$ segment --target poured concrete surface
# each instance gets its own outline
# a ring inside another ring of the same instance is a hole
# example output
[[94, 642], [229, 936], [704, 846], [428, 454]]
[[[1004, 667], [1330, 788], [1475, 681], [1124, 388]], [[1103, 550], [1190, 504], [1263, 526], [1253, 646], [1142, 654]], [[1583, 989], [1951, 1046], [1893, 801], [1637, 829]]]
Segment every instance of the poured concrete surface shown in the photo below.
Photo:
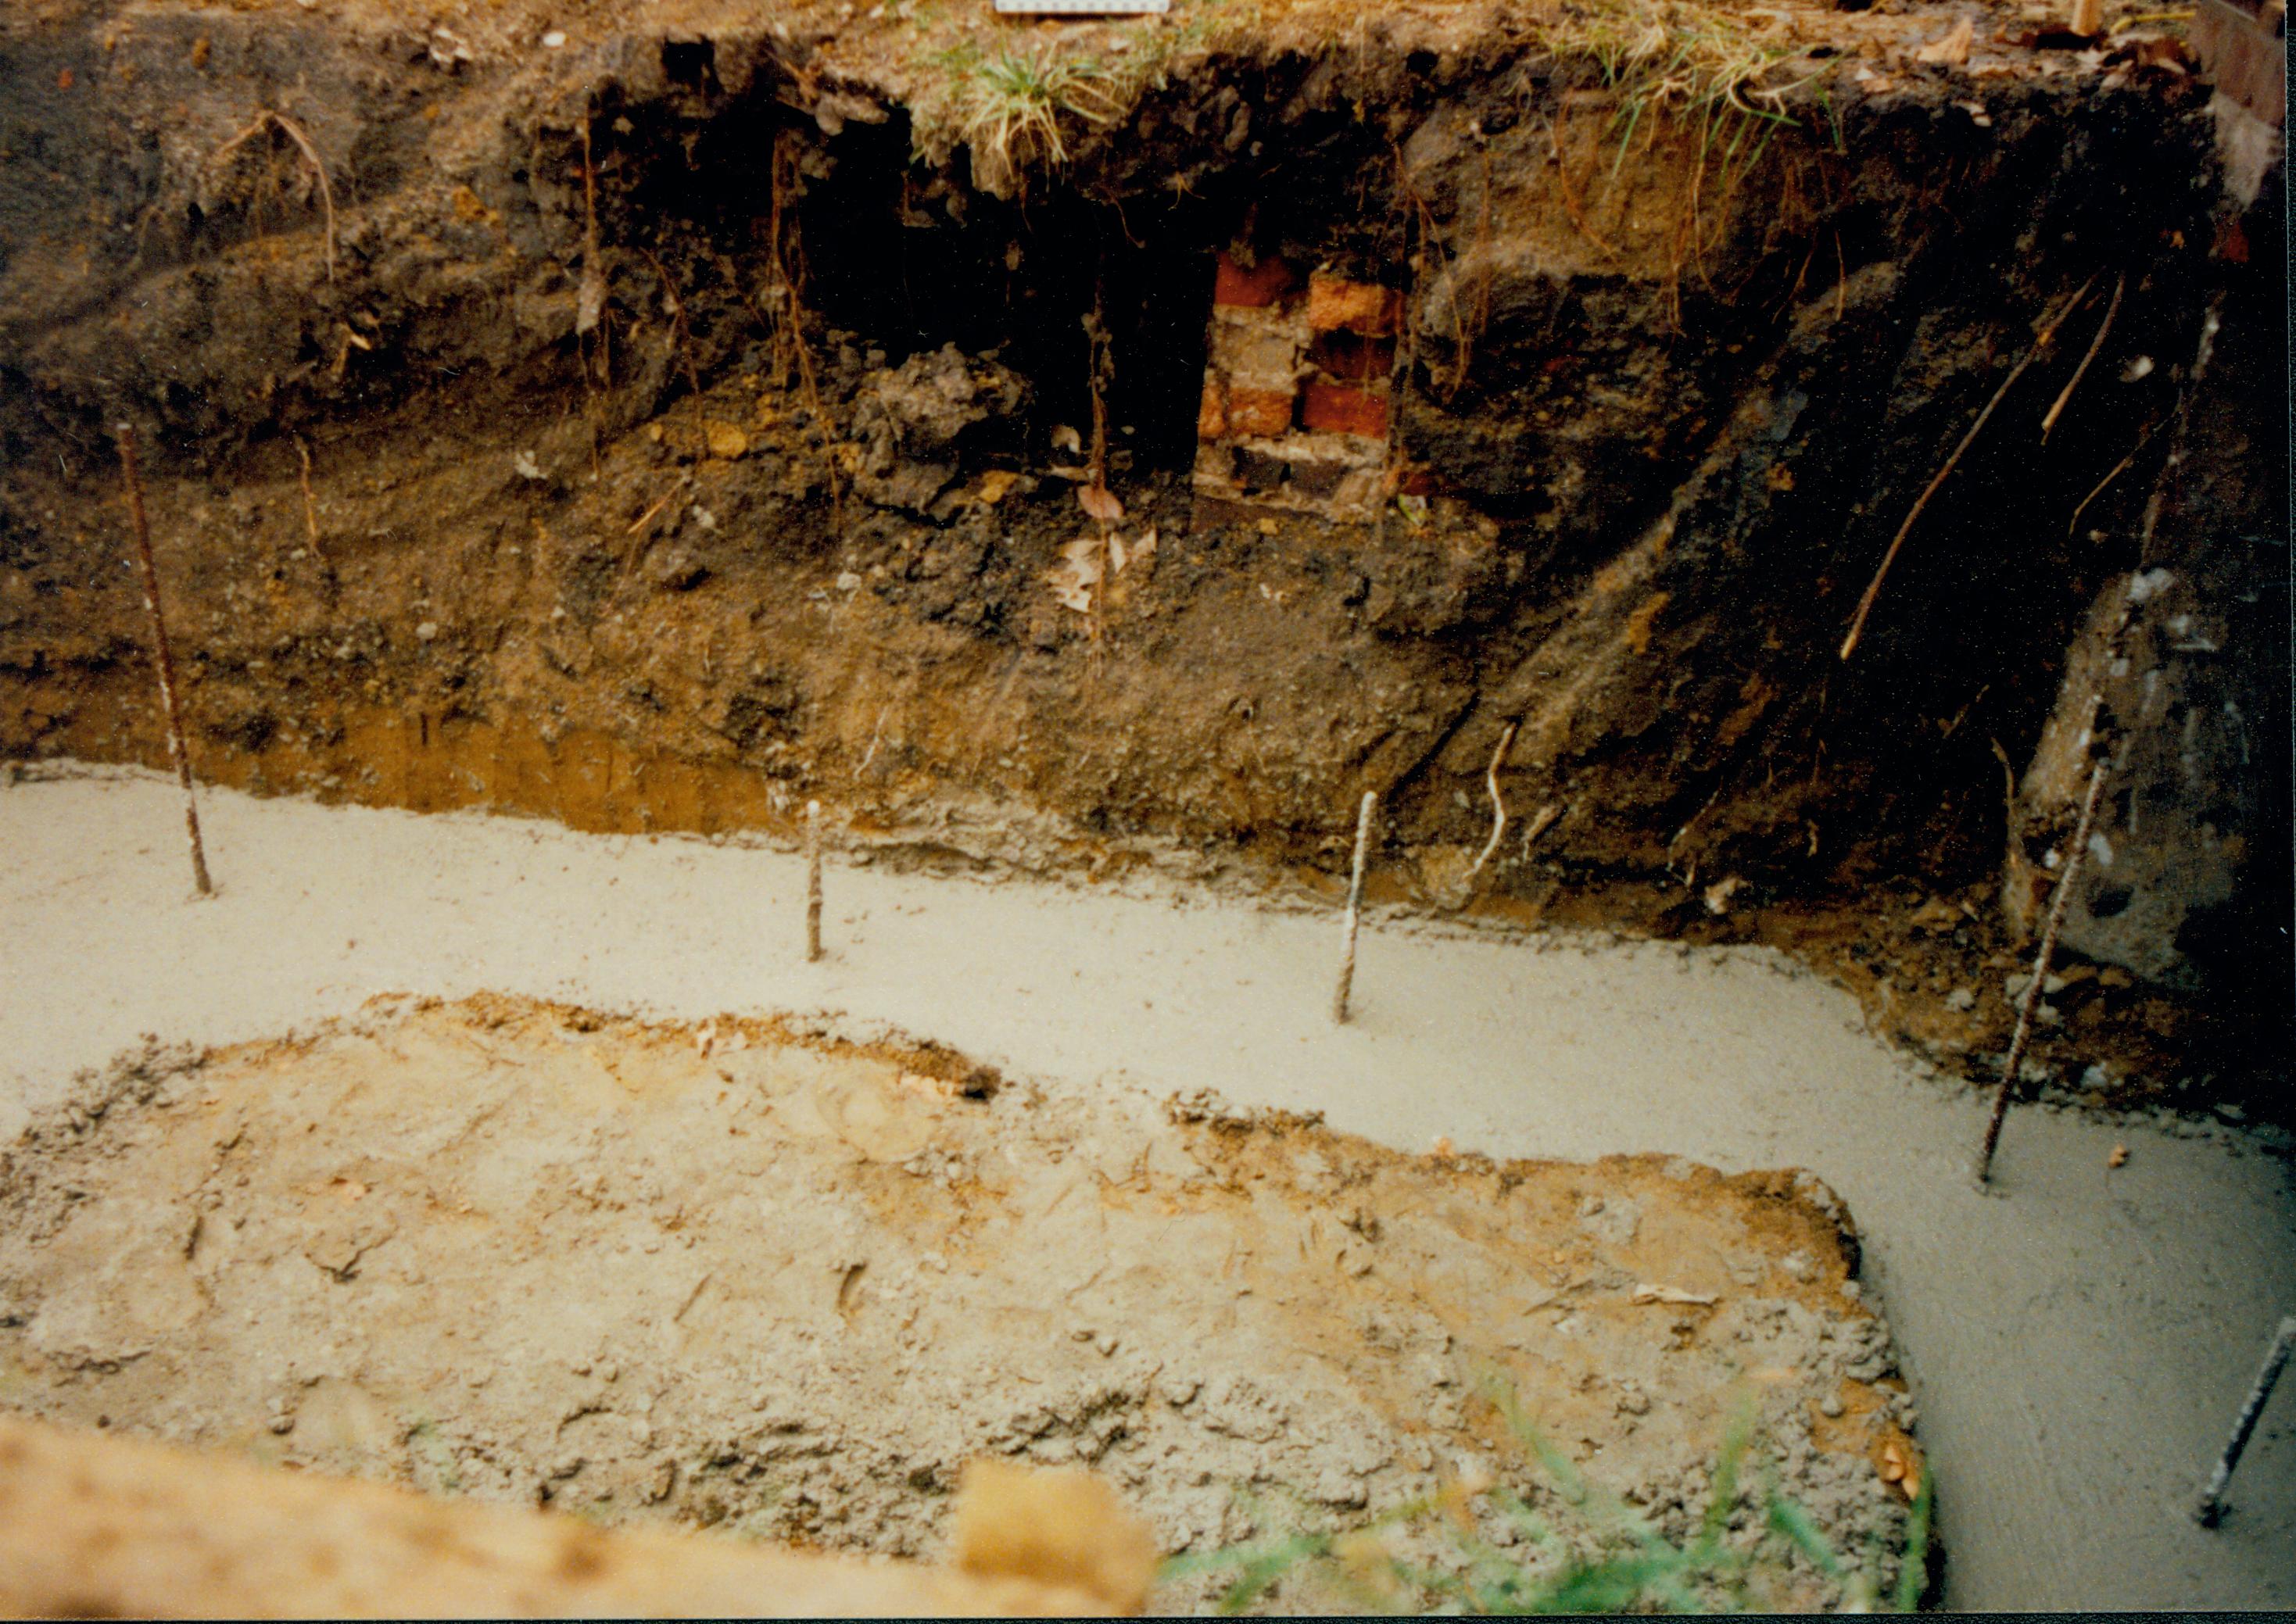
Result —
[[[1892, 1595], [1920, 1463], [1889, 1342], [1831, 1196], [1806, 1173], [1718, 1174], [1674, 1157], [1531, 1163], [1398, 1153], [1292, 1116], [1112, 1089], [1046, 1094], [942, 1053], [788, 1036], [767, 1021], [653, 1024], [484, 994], [454, 1003], [384, 998], [305, 1040], [130, 1059], [17, 1145], [0, 1191], [0, 1405], [50, 1418], [237, 1446], [268, 1460], [491, 1500], [540, 1500], [609, 1525], [679, 1522], [819, 1548], [922, 1557], [947, 1548], [954, 1489], [981, 1457], [1031, 1469], [1087, 1463], [1140, 1515], [1157, 1550], [1205, 1552], [1247, 1537], [1253, 1514], [1237, 1489], [1341, 1523], [1438, 1491], [1469, 1460], [1587, 1537], [1477, 1391], [1494, 1376], [1549, 1440], [1677, 1543], [1698, 1526], [1730, 1416], [1750, 1402], [1763, 1460], [1830, 1545]], [[1840, 1608], [1849, 1584], [1770, 1553], [1753, 1594], [1783, 1611]], [[1233, 1579], [1214, 1575], [1161, 1592], [1159, 1611], [1201, 1608]], [[1487, 1536], [1505, 1542], [1508, 1520], [1486, 1502]], [[1756, 1558], [1760, 1520], [1733, 1537]]]
[[1126, 1076], [1158, 1090], [1211, 1085], [1238, 1103], [1323, 1110], [1332, 1127], [1415, 1149], [1439, 1135], [1488, 1155], [1584, 1158], [1633, 1150], [1679, 1154], [1724, 1169], [1807, 1165], [1839, 1191], [1857, 1216], [1923, 1409], [1922, 1435], [1939, 1477], [1951, 1604], [1966, 1608], [2296, 1605], [2296, 1447], [2284, 1394], [2251, 1445], [2222, 1530], [2202, 1532], [2181, 1512], [2243, 1391], [2269, 1326], [2296, 1295], [2296, 1200], [2286, 1165], [2233, 1135], [2201, 1139], [2026, 1110], [2012, 1119], [1990, 1197], [1965, 1179], [1985, 1102], [1929, 1080], [1865, 1035], [1849, 998], [1764, 954], [1600, 943], [1530, 945], [1372, 927], [1365, 933], [1351, 1025], [1334, 1029], [1324, 1014], [1336, 934], [1329, 918], [1215, 903], [831, 869], [827, 961], [800, 959], [801, 864], [775, 852], [573, 835], [545, 825], [210, 796], [205, 804], [219, 897], [190, 902], [174, 790], [150, 774], [106, 772], [0, 789], [0, 1089], [18, 1111], [149, 1032], [209, 1043], [262, 1037], [394, 989], [457, 996], [486, 988], [698, 1018], [723, 1012], [824, 1009], [940, 1040], [1062, 1092]]

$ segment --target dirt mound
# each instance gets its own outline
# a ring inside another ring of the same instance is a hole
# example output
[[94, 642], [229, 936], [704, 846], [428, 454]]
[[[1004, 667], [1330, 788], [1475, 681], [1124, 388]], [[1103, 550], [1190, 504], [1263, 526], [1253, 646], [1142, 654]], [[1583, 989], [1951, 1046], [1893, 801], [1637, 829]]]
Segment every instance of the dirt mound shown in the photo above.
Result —
[[119, 1066], [25, 1135], [7, 1163], [0, 1326], [11, 1407], [455, 1493], [551, 1503], [607, 1521], [721, 1524], [777, 1539], [903, 1555], [935, 1548], [962, 1464], [979, 1455], [1094, 1465], [1148, 1514], [1170, 1549], [1206, 1549], [1253, 1530], [1238, 1489], [1296, 1498], [1308, 1518], [1349, 1520], [1484, 1462], [1535, 1501], [1547, 1493], [1475, 1394], [1496, 1376], [1564, 1452], [1677, 1537], [1699, 1514], [1732, 1395], [1751, 1391], [1785, 1486], [1841, 1549], [1898, 1548], [1904, 1493], [1920, 1472], [1887, 1327], [1854, 1279], [1857, 1253], [1833, 1196], [1807, 1174], [1734, 1176], [1656, 1157], [1574, 1164], [1398, 1155], [1296, 1118], [1231, 1113], [1213, 1099], [1052, 1101], [936, 1052], [795, 1038], [760, 1022], [658, 1027], [559, 1007], [481, 997], [461, 1005], [378, 1005], [362, 1020], [191, 1062], [155, 1052]]

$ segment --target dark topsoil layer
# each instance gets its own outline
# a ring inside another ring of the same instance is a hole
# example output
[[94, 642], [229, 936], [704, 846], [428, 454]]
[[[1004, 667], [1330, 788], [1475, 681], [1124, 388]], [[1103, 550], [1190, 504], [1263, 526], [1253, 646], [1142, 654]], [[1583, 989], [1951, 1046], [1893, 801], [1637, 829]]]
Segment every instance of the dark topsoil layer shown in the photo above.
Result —
[[[912, 858], [1092, 872], [1199, 852], [1198, 868], [1332, 884], [1361, 789], [1382, 793], [1380, 894], [1447, 907], [1492, 826], [1485, 772], [1507, 726], [1506, 835], [1474, 880], [1480, 911], [1791, 946], [1840, 970], [1893, 1028], [1972, 1067], [2003, 1046], [2021, 943], [2001, 908], [2005, 765], [2030, 759], [2093, 599], [2145, 559], [2148, 509], [2186, 452], [2215, 481], [2182, 505], [2251, 615], [2257, 779], [2275, 785], [2285, 733], [2277, 510], [2277, 265], [2220, 196], [2207, 93], [2169, 43], [2075, 53], [1981, 10], [1966, 62], [1916, 59], [1966, 8], [1723, 17], [1716, 28], [1788, 29], [1803, 45], [1782, 124], [1644, 116], [1568, 44], [1600, 12], [1431, 6], [1346, 26], [1310, 4], [1203, 29], [1174, 22], [1024, 30], [923, 6], [848, 21], [821, 7], [494, 7], [480, 20], [398, 7], [21, 7], [0, 43], [0, 753], [163, 761], [107, 426], [137, 425], [200, 773], [226, 782], [428, 807], [484, 804], [606, 828], [779, 828], [816, 795], [852, 832]], [[1215, 252], [1282, 256], [1407, 289], [1394, 454], [1431, 498], [1364, 526], [1194, 512], [1188, 483]], [[2189, 930], [2180, 988], [2076, 965], [2036, 1052], [2058, 1078], [2118, 1097], [2243, 1098], [2280, 1056], [2285, 878], [2261, 837], [2248, 887]], [[1065, 121], [1067, 163], [1003, 172], [962, 137], [980, 56], [1021, 48], [1139, 62], [1136, 105], [1112, 128]], [[1111, 335], [1109, 469], [1132, 560], [1088, 613], [1054, 595], [1063, 548], [1087, 534], [1060, 428], [1091, 428], [1084, 316], [1098, 303]], [[2016, 380], [1910, 536], [1851, 660], [1838, 657], [1845, 623], [1908, 509], [2054, 312], [2089, 297]], [[2223, 359], [2197, 446], [2184, 380], [2208, 311]], [[2111, 296], [2111, 327], [2046, 439], [2039, 420], [2082, 364]], [[2035, 855], [2071, 820], [2061, 807], [2027, 831]]]

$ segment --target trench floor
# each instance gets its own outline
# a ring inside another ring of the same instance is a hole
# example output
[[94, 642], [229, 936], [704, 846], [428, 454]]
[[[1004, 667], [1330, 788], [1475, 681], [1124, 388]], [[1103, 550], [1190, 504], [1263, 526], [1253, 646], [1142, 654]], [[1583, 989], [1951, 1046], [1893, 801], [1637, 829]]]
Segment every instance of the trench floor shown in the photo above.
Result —
[[208, 795], [202, 801], [220, 895], [190, 901], [174, 788], [152, 774], [88, 769], [0, 788], [0, 1134], [144, 1034], [220, 1045], [348, 1014], [381, 992], [460, 997], [488, 990], [698, 1021], [727, 1013], [808, 1012], [931, 1036], [1029, 1081], [1054, 1100], [1213, 1088], [1238, 1105], [1324, 1113], [1330, 1127], [1395, 1147], [1578, 1160], [1635, 1151], [1685, 1156], [1726, 1171], [1806, 1166], [1841, 1194], [1864, 1233], [1867, 1272], [1890, 1310], [1939, 1486], [1950, 1605], [1980, 1609], [2296, 1605], [2296, 1395], [2282, 1394], [2249, 1449], [2223, 1528], [2204, 1533], [2181, 1514], [2252, 1373], [2268, 1328], [2296, 1298], [2296, 1192], [2287, 1163], [2248, 1136], [2030, 1109], [2013, 1116], [1988, 1196], [1966, 1179], [1986, 1102], [1876, 1042], [1849, 996], [1771, 954], [1551, 935], [1525, 943], [1374, 920], [1359, 951], [1354, 1021], [1334, 1028], [1326, 1012], [1337, 936], [1332, 918], [1188, 895], [939, 879], [832, 865], [824, 961], [801, 958], [802, 864], [786, 853], [696, 841], [581, 836], [544, 824]]

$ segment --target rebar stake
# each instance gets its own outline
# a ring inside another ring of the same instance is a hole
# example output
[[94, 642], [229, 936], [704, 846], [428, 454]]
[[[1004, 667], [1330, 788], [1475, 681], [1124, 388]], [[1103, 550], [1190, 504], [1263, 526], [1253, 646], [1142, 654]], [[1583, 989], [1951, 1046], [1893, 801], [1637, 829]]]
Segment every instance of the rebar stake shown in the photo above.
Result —
[[2222, 1498], [2255, 1425], [2296, 1345], [2296, 1316], [2284, 1316], [2210, 1479], [2194, 1506], [2193, 1515], [2202, 1527], [2217, 1527], [2222, 1514]]
[[184, 794], [186, 831], [196, 891], [202, 897], [212, 895], [213, 890], [205, 860], [191, 770], [179, 712], [171, 650], [160, 605], [159, 590], [132, 426], [123, 421], [116, 429], [133, 534], [141, 567], [145, 605], [152, 626], [158, 679], [168, 730], [169, 754]]
[[809, 963], [822, 959], [821, 923], [823, 908], [822, 884], [821, 813], [818, 800], [808, 800], [806, 811], [806, 849], [808, 863], [808, 892], [806, 921], [807, 959]]
[[[2018, 1079], [2018, 1070], [2030, 1032], [2034, 1012], [2051, 963], [2063, 915], [2081, 868], [2106, 770], [2106, 762], [2101, 758], [2094, 766], [2069, 853], [2053, 894], [2032, 975], [2020, 1000], [2017, 1024], [2004, 1065], [2002, 1079], [1974, 1169], [1975, 1180], [1981, 1187], [1989, 1179], [1989, 1168]], [[2092, 705], [2089, 726], [2093, 729], [2098, 707]]]
[[1376, 796], [1367, 790], [1361, 798], [1355, 844], [1351, 877], [1345, 914], [1343, 947], [1332, 1008], [1333, 1020], [1340, 1024], [1347, 1023], [1358, 928], [1360, 903]]

